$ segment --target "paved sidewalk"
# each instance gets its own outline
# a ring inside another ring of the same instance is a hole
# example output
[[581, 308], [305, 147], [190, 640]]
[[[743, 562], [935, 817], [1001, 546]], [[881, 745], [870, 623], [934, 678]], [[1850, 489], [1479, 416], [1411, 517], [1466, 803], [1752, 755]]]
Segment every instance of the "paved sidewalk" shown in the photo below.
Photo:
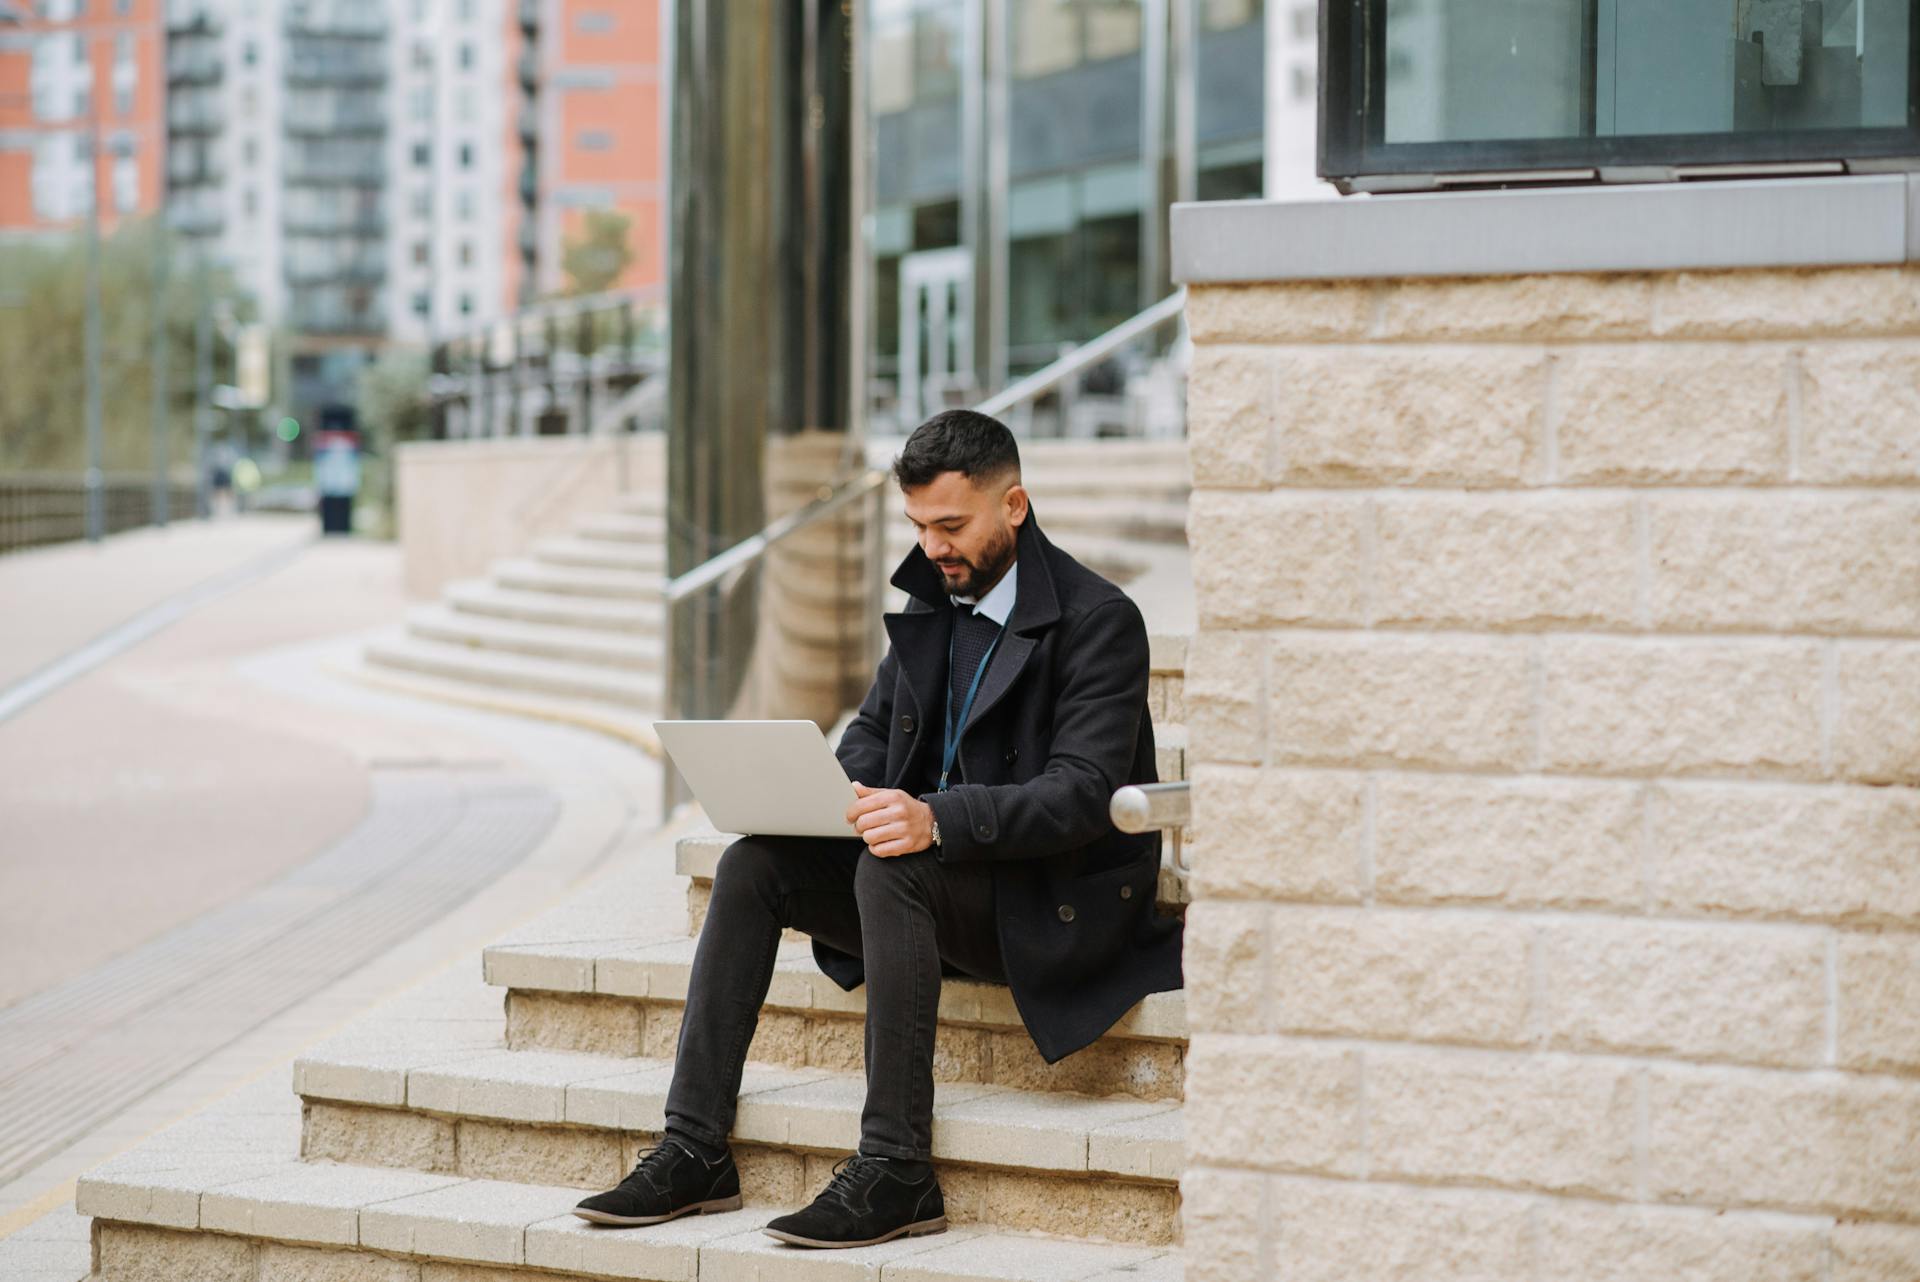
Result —
[[56, 545], [0, 556], [0, 613], [8, 622], [0, 631], [0, 689], [10, 685], [158, 603], [277, 552], [298, 546], [317, 537], [317, 522], [312, 517], [281, 514], [252, 514], [207, 522], [179, 521], [160, 529], [149, 527], [113, 536], [96, 545], [83, 542]]
[[[70, 1215], [71, 1181], [83, 1170], [241, 1083], [282, 1070], [292, 1055], [380, 998], [496, 938], [656, 829], [657, 766], [631, 749], [590, 733], [375, 691], [342, 674], [357, 664], [360, 633], [400, 618], [405, 608], [397, 547], [358, 540], [316, 541], [266, 577], [199, 606], [157, 634], [0, 723], [0, 811], [8, 816], [0, 866], [0, 1018], [24, 1009], [23, 999], [65, 984], [69, 993], [108, 993], [100, 977], [118, 960], [148, 956], [165, 941], [206, 939], [206, 924], [337, 867], [347, 840], [378, 818], [379, 797], [409, 787], [430, 807], [486, 778], [514, 778], [549, 801], [554, 816], [532, 849], [488, 871], [477, 891], [442, 888], [414, 899], [435, 909], [380, 941], [379, 956], [342, 958], [352, 973], [320, 977], [322, 992], [245, 981], [246, 971], [199, 952], [201, 990], [228, 1014], [247, 992], [250, 1012], [197, 1052], [151, 1074], [150, 1088], [9, 1184], [0, 1183], [0, 1279], [33, 1265], [32, 1277], [58, 1282], [76, 1257], [84, 1274], [84, 1227]], [[29, 671], [168, 598], [155, 583], [181, 591], [307, 540], [309, 524], [248, 517], [262, 527], [205, 531], [206, 539], [130, 535], [57, 558], [75, 570], [67, 581], [48, 566], [0, 562], [0, 602], [38, 604], [32, 642], [9, 638], [9, 663]]]

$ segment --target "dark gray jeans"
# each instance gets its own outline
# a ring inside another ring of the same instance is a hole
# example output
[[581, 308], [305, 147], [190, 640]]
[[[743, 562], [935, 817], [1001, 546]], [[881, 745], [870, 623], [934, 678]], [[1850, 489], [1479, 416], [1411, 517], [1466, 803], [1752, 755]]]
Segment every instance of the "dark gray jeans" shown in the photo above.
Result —
[[866, 1095], [859, 1152], [921, 1161], [930, 1158], [936, 1018], [943, 970], [1004, 983], [990, 867], [941, 864], [930, 851], [885, 859], [869, 855], [859, 840], [748, 836], [728, 847], [716, 870], [710, 907], [697, 945], [666, 1111], [667, 1125], [711, 1144], [725, 1144], [732, 1126], [747, 1050], [769, 987], [781, 930], [789, 926], [865, 961], [867, 996], [865, 1035]]

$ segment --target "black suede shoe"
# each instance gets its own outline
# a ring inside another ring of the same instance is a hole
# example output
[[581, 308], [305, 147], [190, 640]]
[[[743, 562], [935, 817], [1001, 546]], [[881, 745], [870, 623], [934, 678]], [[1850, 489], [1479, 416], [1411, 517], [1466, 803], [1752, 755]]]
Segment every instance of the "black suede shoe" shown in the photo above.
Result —
[[691, 1146], [670, 1133], [659, 1145], [642, 1151], [635, 1169], [614, 1189], [582, 1200], [572, 1213], [596, 1224], [623, 1226], [650, 1225], [693, 1213], [704, 1214], [735, 1210], [742, 1206], [738, 1174], [729, 1149], [711, 1161], [697, 1154]]
[[942, 1232], [947, 1228], [941, 1189], [929, 1165], [916, 1163], [924, 1172], [916, 1179], [902, 1175], [902, 1164], [886, 1158], [856, 1154], [836, 1164], [832, 1180], [807, 1208], [771, 1221], [763, 1231], [778, 1240], [800, 1246], [838, 1248], [874, 1245], [905, 1235], [918, 1236]]

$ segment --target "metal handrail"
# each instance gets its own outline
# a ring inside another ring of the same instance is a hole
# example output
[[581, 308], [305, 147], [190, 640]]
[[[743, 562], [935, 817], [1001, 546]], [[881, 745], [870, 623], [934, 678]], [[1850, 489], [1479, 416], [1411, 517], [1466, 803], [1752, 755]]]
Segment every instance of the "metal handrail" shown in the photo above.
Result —
[[1098, 362], [1142, 335], [1178, 317], [1184, 308], [1185, 292], [1184, 287], [1102, 335], [1079, 346], [974, 407], [976, 412], [990, 416], [997, 416], [1044, 393], [1073, 375]]
[[760, 532], [737, 543], [698, 566], [670, 580], [663, 591], [668, 604], [682, 599], [756, 560], [781, 540], [871, 494], [885, 483], [887, 472], [870, 468], [858, 478], [843, 485], [811, 503], [773, 522]]
[[[1150, 331], [1180, 316], [1185, 303], [1185, 287], [1096, 338], [1082, 344], [974, 407], [975, 412], [994, 417], [1039, 396]], [[806, 506], [775, 521], [762, 530], [670, 581], [666, 589], [667, 602], [677, 601], [758, 558], [779, 541], [878, 489], [886, 480], [886, 472], [871, 469]]]
[[1191, 821], [1191, 790], [1188, 781], [1127, 785], [1115, 791], [1110, 799], [1109, 817], [1119, 831], [1136, 834], [1166, 829], [1171, 834], [1170, 869], [1184, 882], [1193, 871], [1184, 854], [1183, 830]]

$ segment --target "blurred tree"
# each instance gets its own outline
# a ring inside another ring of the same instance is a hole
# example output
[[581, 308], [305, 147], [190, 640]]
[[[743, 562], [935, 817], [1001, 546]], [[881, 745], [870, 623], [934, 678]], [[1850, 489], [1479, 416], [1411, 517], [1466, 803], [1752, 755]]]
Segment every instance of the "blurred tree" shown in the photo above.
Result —
[[356, 399], [364, 453], [362, 503], [378, 513], [376, 534], [392, 538], [396, 531], [396, 478], [397, 446], [407, 441], [429, 438], [432, 428], [428, 384], [430, 370], [427, 352], [418, 348], [388, 347], [359, 373]]
[[[0, 470], [81, 471], [85, 466], [85, 238], [77, 234], [58, 241], [0, 245]], [[153, 276], [161, 232], [156, 219], [124, 224], [102, 247], [104, 466], [110, 471], [146, 471], [152, 464], [151, 358], [154, 315]], [[169, 356], [169, 455], [177, 468], [191, 470], [196, 290], [193, 260], [178, 247], [171, 253], [164, 318]], [[232, 356], [215, 327], [215, 381], [232, 381]], [[209, 294], [216, 301], [236, 294], [230, 276], [216, 271]], [[233, 313], [244, 319], [249, 310], [236, 302]]]
[[568, 278], [567, 294], [589, 295], [614, 290], [635, 259], [628, 240], [632, 222], [628, 215], [615, 211], [589, 210], [580, 233], [568, 241], [563, 251], [562, 266]]

